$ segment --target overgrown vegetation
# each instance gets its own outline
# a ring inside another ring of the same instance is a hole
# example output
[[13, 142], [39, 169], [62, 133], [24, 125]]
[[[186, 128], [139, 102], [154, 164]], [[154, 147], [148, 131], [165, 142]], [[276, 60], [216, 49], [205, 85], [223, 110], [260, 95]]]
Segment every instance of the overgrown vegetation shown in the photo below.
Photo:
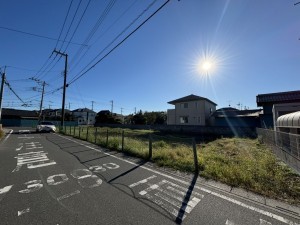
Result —
[[1, 128], [0, 130], [0, 141], [5, 135], [5, 134], [3, 130]]
[[[256, 139], [230, 138], [223, 138], [204, 144], [197, 145], [197, 150], [199, 165], [200, 176], [211, 179], [223, 182], [234, 187], [239, 187], [273, 198], [284, 200], [294, 204], [300, 204], [300, 176], [296, 174], [284, 164], [279, 161], [267, 147]], [[135, 156], [148, 160], [149, 152], [149, 135], [151, 135], [153, 155], [151, 160], [160, 166], [170, 167], [178, 170], [190, 172], [195, 171], [192, 144], [192, 139], [188, 138], [181, 138], [169, 136], [158, 136], [152, 131], [146, 130], [140, 131], [105, 128], [90, 128], [87, 135], [86, 129], [78, 128], [71, 130], [66, 129], [66, 133], [89, 141], [108, 148], [121, 151], [123, 142], [123, 152]], [[124, 131], [124, 139], [121, 138]]]

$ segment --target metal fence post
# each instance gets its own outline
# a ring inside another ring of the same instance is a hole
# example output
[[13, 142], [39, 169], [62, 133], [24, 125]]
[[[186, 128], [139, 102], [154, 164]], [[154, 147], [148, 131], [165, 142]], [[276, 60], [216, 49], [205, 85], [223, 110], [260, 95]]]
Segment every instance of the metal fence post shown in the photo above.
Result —
[[94, 141], [94, 143], [97, 144], [97, 131], [98, 133], [97, 129], [97, 127], [94, 134], [95, 134]]
[[81, 128], [79, 126], [79, 140], [81, 137]]
[[124, 149], [124, 129], [122, 132], [122, 152]]
[[152, 158], [152, 143], [153, 141], [152, 136], [153, 135], [149, 134], [149, 160], [153, 159]]
[[69, 130], [70, 136], [71, 134], [71, 126], [70, 124]]
[[73, 135], [75, 138], [75, 126], [74, 124], [74, 128], [73, 131], [74, 129]]
[[197, 153], [196, 142], [194, 137], [192, 140], [193, 149], [194, 159], [195, 173], [197, 173], [198, 175], [199, 171], [199, 167]]
[[88, 126], [87, 128], [86, 137], [86, 141], [88, 141], [89, 128]]
[[107, 128], [106, 139], [106, 146], [108, 146], [108, 130]]

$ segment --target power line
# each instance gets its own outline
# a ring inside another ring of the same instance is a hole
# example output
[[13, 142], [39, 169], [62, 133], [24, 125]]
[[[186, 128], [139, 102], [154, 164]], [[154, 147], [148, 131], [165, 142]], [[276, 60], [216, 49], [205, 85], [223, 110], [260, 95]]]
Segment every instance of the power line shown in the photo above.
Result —
[[58, 44], [58, 40], [59, 40], [63, 31], [66, 21], [70, 11], [71, 5], [72, 7], [73, 0], [70, 2], [70, 3], [66, 16], [64, 20], [63, 25], [62, 27], [58, 38], [54, 49], [56, 49]]
[[[90, 4], [91, 0], [89, 0], [89, 1], [86, 6], [82, 15], [78, 23], [77, 24], [76, 28], [75, 28], [71, 37], [69, 41], [70, 42], [71, 42], [80, 24], [81, 23], [84, 16], [86, 12], [88, 7]], [[69, 43], [68, 43], [64, 51], [65, 53], [69, 45]]]
[[80, 0], [80, 1], [77, 7], [73, 17], [70, 25], [65, 36], [64, 41], [61, 46], [59, 52], [61, 50], [66, 39], [68, 35], [73, 23], [79, 8], [82, 2], [82, 0]]
[[148, 21], [161, 10], [165, 6], [171, 1], [169, 0], [168, 0], [163, 4], [154, 12], [145, 20], [137, 27], [122, 40], [114, 47], [107, 53], [95, 63], [84, 72], [76, 77], [77, 78], [73, 78], [69, 84], [69, 85], [75, 82], [76, 81], [91, 70], [92, 69], [99, 63], [109, 55], [123, 43], [132, 35], [138, 30]]
[[16, 97], [22, 102], [25, 107], [26, 105], [26, 104], [17, 94], [12, 88], [6, 79], [4, 80], [6, 81], [4, 81], [7, 86]]
[[[123, 34], [140, 18], [141, 18], [143, 14], [147, 12], [157, 0], [153, 0], [143, 12], [138, 15], [134, 20], [119, 33], [105, 48], [92, 59], [90, 63], [85, 66], [81, 71], [80, 73], [90, 65], [95, 60], [106, 50]], [[75, 77], [72, 79], [75, 79], [76, 75]]]
[[[101, 24], [102, 24], [106, 17], [109, 13], [114, 5], [116, 1], [117, 0], [110, 0], [110, 1], [107, 5], [105, 9], [102, 13], [93, 27], [90, 31], [86, 38], [85, 39], [83, 43], [85, 43], [85, 45], [88, 45], [88, 43], [94, 35], [99, 28]], [[82, 52], [84, 48], [81, 46], [80, 48], [75, 54], [71, 62], [71, 65], [75, 60], [75, 59], [79, 57]], [[85, 55], [89, 49], [85, 52], [85, 53], [79, 60], [77, 64], [74, 66], [76, 67], [80, 61]]]
[[66, 41], [64, 39], [64, 41], [54, 38], [42, 35], [32, 33], [19, 30], [11, 28], [0, 26], [0, 29], [3, 29], [11, 31], [20, 33], [28, 35], [37, 37], [50, 40], [55, 41], [57, 41], [70, 44], [79, 45], [81, 46], [84, 45], [79, 43]]

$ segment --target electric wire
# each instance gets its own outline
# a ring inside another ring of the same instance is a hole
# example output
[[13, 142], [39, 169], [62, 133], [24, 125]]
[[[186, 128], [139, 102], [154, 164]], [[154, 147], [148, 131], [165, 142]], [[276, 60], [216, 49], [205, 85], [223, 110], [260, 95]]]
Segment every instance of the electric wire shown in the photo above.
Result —
[[[143, 12], [138, 15], [131, 23], [116, 36], [107, 46], [90, 61], [90, 63], [85, 66], [80, 72], [81, 73], [83, 71], [90, 65], [105, 51], [123, 34], [140, 18], [150, 9], [157, 0], [153, 0]], [[76, 75], [75, 77], [72, 79], [75, 79]]]
[[[100, 25], [102, 24], [106, 17], [109, 13], [114, 5], [116, 1], [117, 0], [110, 0], [110, 1], [107, 5], [105, 9], [102, 13], [93, 27], [90, 31], [86, 38], [85, 39], [83, 43], [86, 45], [88, 45], [89, 42], [99, 28]], [[84, 49], [82, 46], [80, 48], [75, 54], [71, 62], [70, 61], [71, 66], [72, 64], [80, 55]]]
[[26, 104], [18, 95], [12, 88], [8, 81], [7, 80], [6, 78], [4, 82], [5, 83], [12, 93], [25, 105], [26, 105]]
[[62, 34], [66, 21], [70, 11], [71, 7], [73, 3], [73, 0], [69, 3], [71, 4], [69, 5], [67, 13], [63, 23], [63, 25], [60, 32], [59, 36], [56, 43], [55, 48], [56, 49], [58, 44], [58, 40], [59, 40]]
[[59, 50], [60, 52], [62, 48], [64, 44], [64, 42], [65, 42], [71, 28], [73, 24], [75, 18], [77, 14], [79, 8], [82, 2], [82, 0], [80, 0], [79, 4], [78, 4], [75, 12], [72, 19], [71, 24], [70, 24], [66, 34], [63, 42]]
[[145, 20], [131, 32], [123, 39], [114, 47], [107, 53], [95, 63], [91, 66], [84, 72], [79, 75], [71, 80], [69, 83], [69, 85], [70, 85], [86, 74], [92, 69], [99, 63], [109, 55], [123, 43], [138, 30], [147, 22], [155, 15], [167, 5], [170, 1], [171, 0], [168, 0], [164, 3], [155, 11]]
[[[125, 9], [121, 15], [104, 31], [93, 43], [89, 45], [89, 46], [85, 52], [85, 53], [81, 55], [81, 56], [77, 61], [75, 65], [70, 68], [70, 71], [72, 71], [76, 68], [86, 55], [94, 44], [100, 40], [116, 23], [137, 3], [137, 0], [135, 0], [129, 7]], [[75, 57], [71, 62], [70, 64], [73, 65], [71, 64], [75, 61]], [[79, 55], [81, 53], [80, 51]]]
[[[69, 42], [71, 42], [79, 26], [82, 21], [85, 14], [90, 4], [91, 0], [89, 0], [80, 19], [78, 23], [77, 24], [76, 28], [75, 28], [71, 37], [69, 40]], [[66, 52], [67, 48], [69, 47], [69, 43], [68, 43], [64, 51], [62, 52]]]
[[42, 35], [38, 34], [36, 34], [28, 32], [15, 29], [6, 27], [0, 26], [0, 29], [8, 30], [14, 32], [21, 33], [23, 34], [37, 37], [50, 40], [55, 41], [61, 41], [65, 43], [76, 45], [82, 46], [82, 44], [80, 43], [65, 41], [65, 40], [63, 41], [55, 38]]

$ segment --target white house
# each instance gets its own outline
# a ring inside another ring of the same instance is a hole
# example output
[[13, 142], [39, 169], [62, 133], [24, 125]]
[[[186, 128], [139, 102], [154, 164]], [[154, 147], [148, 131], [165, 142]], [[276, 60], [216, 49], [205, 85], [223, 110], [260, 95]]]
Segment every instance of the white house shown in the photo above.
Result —
[[94, 125], [95, 122], [96, 112], [93, 111], [87, 108], [80, 108], [72, 111], [72, 115], [75, 120], [77, 120], [79, 126], [80, 125]]
[[174, 105], [176, 109], [168, 109], [167, 114], [167, 125], [198, 125], [203, 126], [207, 125], [207, 121], [212, 113], [216, 111], [217, 104], [206, 98], [201, 97], [192, 94], [169, 102], [167, 103]]

